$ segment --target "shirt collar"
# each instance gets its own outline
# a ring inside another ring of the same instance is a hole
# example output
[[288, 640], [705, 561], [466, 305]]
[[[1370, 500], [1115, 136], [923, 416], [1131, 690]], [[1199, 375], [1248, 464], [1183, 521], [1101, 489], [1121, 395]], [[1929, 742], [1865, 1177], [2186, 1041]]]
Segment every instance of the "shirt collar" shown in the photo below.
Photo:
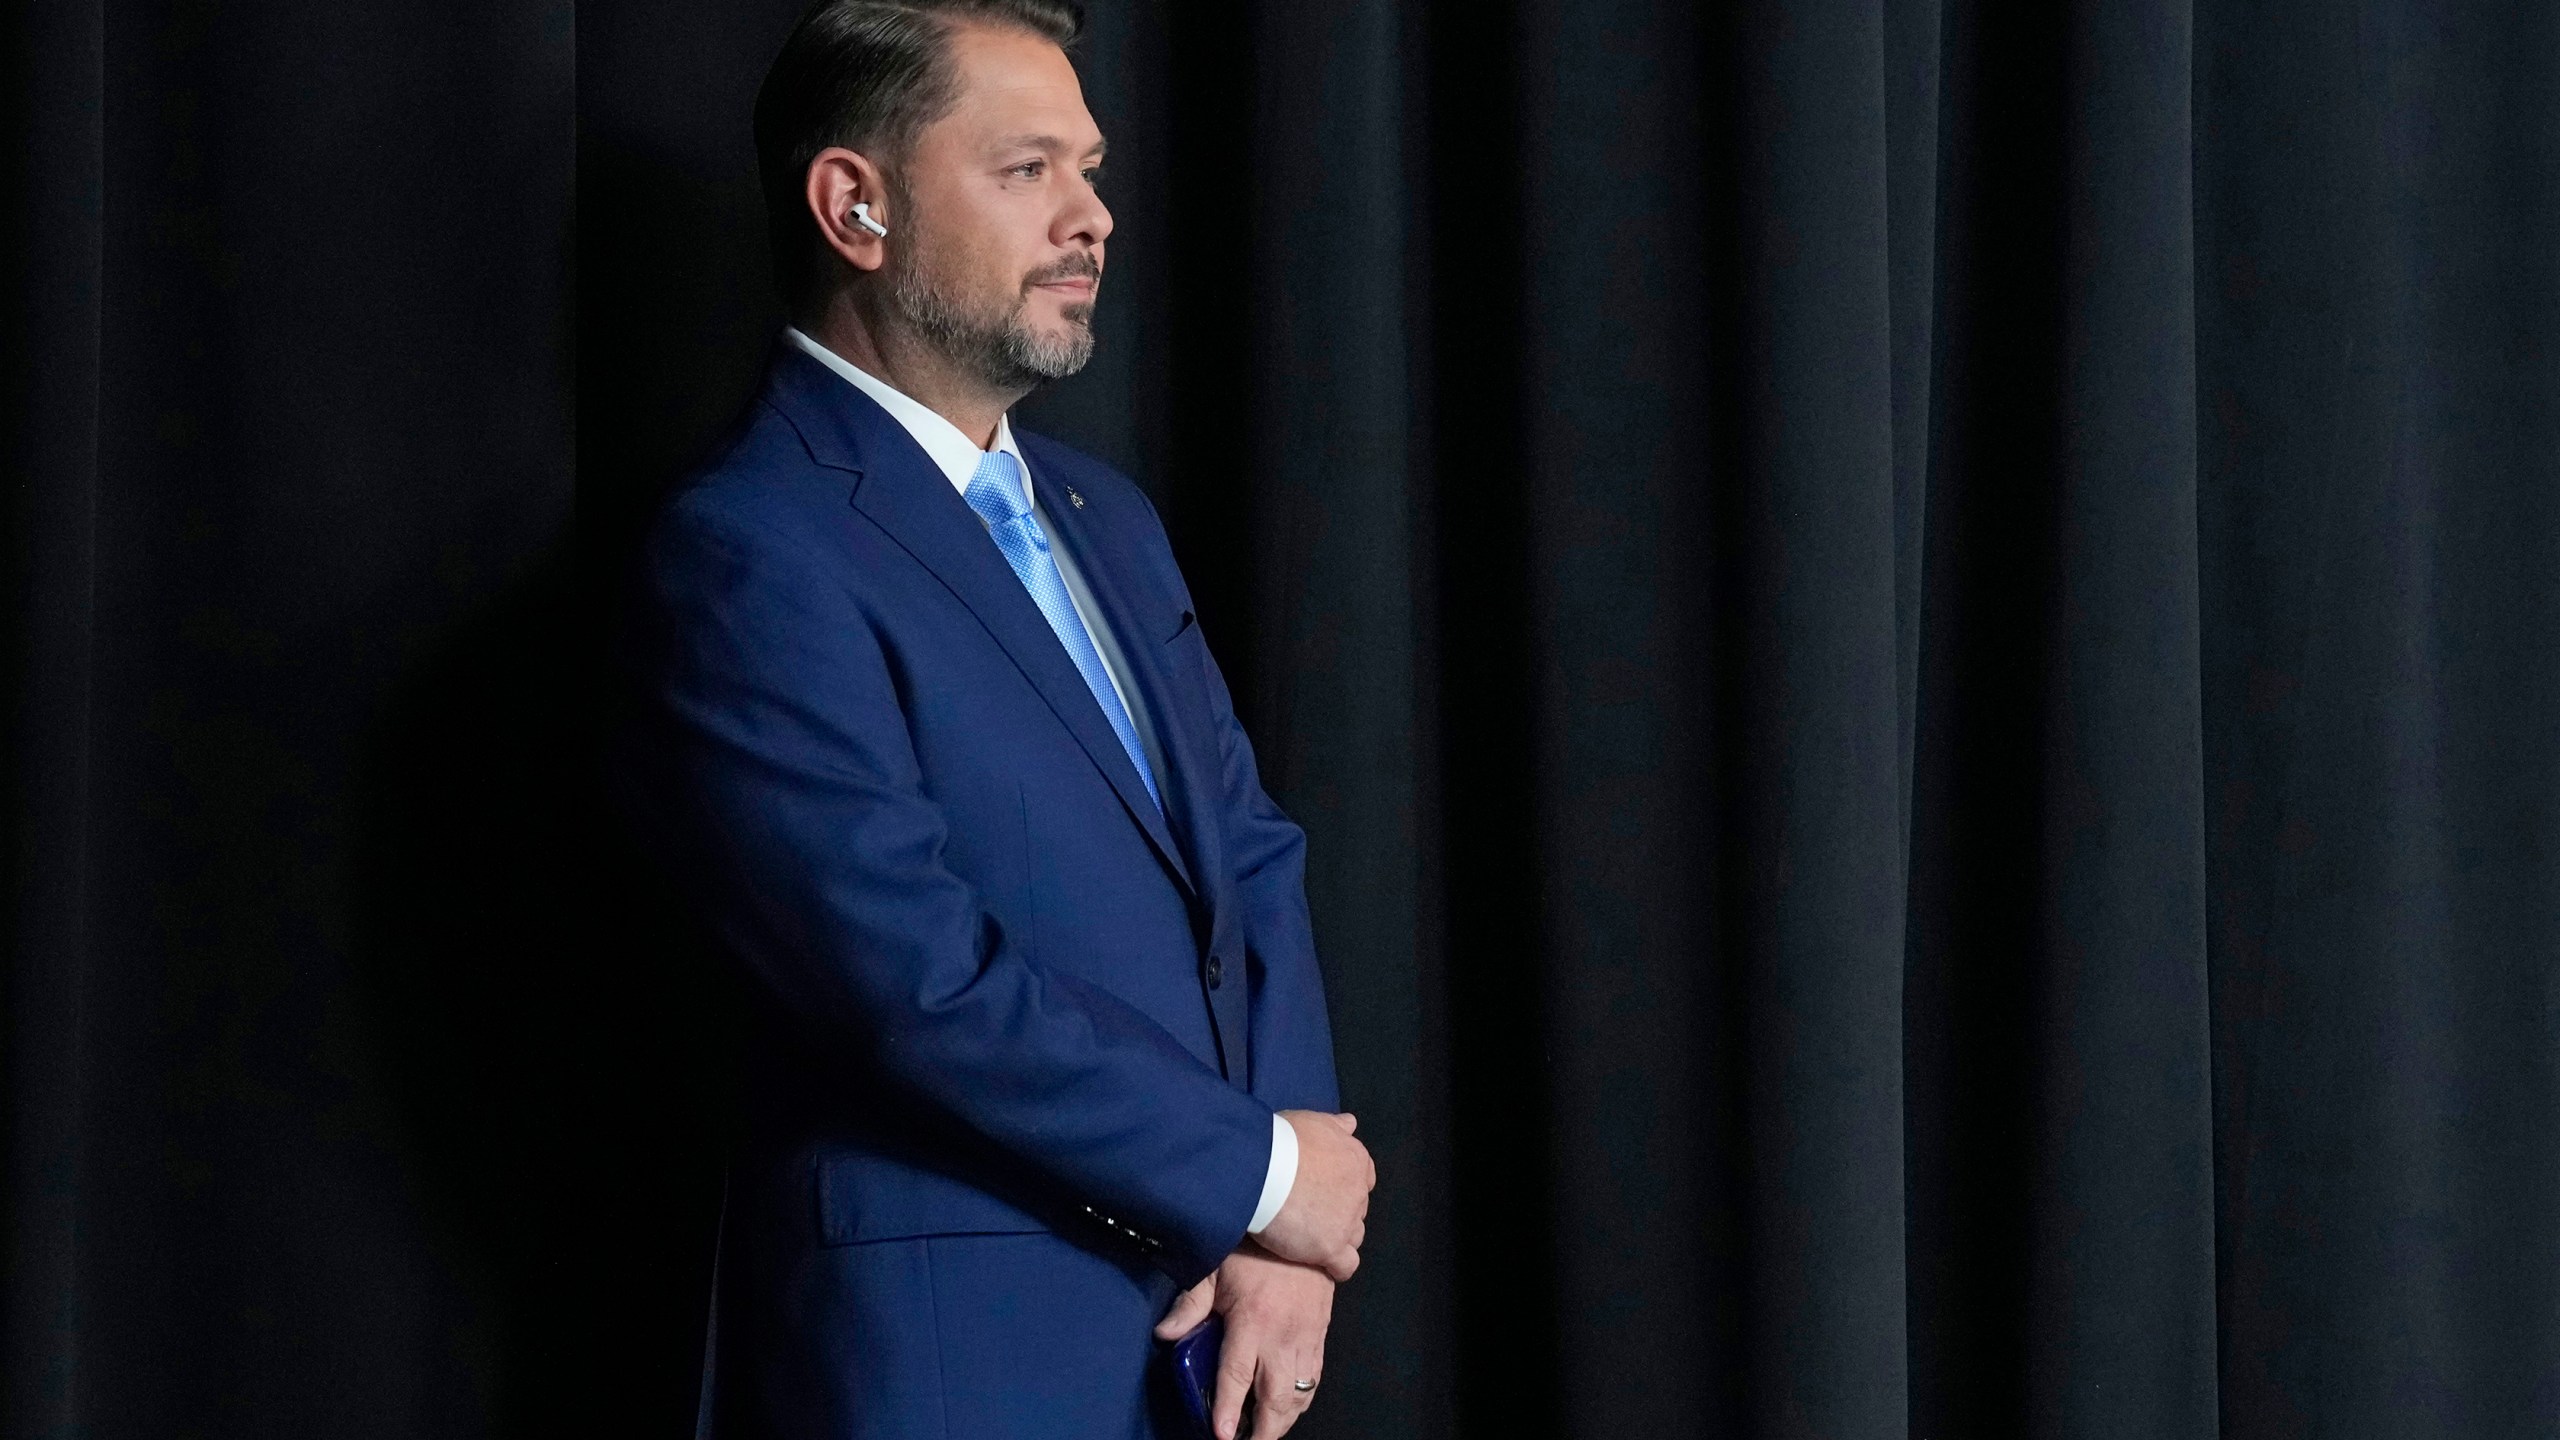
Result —
[[[985, 453], [949, 420], [884, 381], [843, 359], [795, 326], [785, 326], [784, 338], [871, 398], [898, 422], [964, 497]], [[1013, 457], [1023, 482], [1025, 503], [1032, 502], [1030, 469], [1012, 434], [1008, 415], [1000, 418], [994, 450]]]

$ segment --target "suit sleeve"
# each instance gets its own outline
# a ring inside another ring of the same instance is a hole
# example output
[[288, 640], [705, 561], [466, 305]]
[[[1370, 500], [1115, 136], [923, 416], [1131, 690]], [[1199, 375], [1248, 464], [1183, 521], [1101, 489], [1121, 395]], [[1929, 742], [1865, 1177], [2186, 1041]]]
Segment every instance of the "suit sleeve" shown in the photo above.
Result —
[[1249, 1012], [1250, 1092], [1273, 1109], [1341, 1109], [1327, 1005], [1304, 885], [1305, 836], [1261, 787], [1252, 745], [1235, 714], [1229, 691], [1205, 644], [1201, 648], [1223, 769], [1224, 829], [1242, 913], [1250, 979]]
[[657, 528], [646, 557], [635, 652], [645, 711], [636, 782], [702, 872], [714, 922], [758, 986], [826, 1043], [838, 1042], [1081, 1199], [1156, 1238], [1158, 1264], [1184, 1284], [1209, 1271], [1241, 1238], [1270, 1155], [1270, 1107], [1229, 1084], [1146, 1016], [1107, 992], [1037, 965], [1012, 946], [967, 883], [942, 863], [947, 821], [924, 789], [890, 666], [855, 600], [807, 547], [765, 523], [705, 504], [678, 505]]

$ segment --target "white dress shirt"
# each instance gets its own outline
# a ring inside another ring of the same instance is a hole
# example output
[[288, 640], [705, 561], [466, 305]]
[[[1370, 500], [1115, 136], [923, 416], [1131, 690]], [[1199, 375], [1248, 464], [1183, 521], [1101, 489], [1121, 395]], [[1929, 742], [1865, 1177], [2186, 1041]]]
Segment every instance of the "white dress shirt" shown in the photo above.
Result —
[[[785, 327], [785, 339], [860, 390], [897, 420], [964, 498], [981, 460], [987, 453], [943, 416], [842, 358], [795, 327]], [[1153, 723], [1144, 705], [1133, 702], [1136, 691], [1123, 653], [1066, 546], [1054, 545], [1050, 551], [1073, 605], [1099, 652], [1109, 680], [1136, 729], [1151, 768], [1159, 776], [1166, 774]], [[1298, 1140], [1290, 1123], [1274, 1112], [1270, 1158], [1259, 1201], [1246, 1230], [1250, 1234], [1259, 1234], [1280, 1211], [1294, 1182], [1299, 1158]], [[1025, 497], [1036, 513], [1041, 509], [1030, 466], [1015, 442], [1008, 416], [1000, 418], [993, 451], [1011, 455], [1024, 478]]]

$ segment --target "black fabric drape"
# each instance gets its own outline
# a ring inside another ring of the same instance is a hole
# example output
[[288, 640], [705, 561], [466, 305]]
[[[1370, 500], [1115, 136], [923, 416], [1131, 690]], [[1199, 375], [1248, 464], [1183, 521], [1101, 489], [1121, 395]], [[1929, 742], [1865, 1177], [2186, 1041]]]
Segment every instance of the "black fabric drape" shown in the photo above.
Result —
[[[1276, 790], [1305, 824], [1347, 1095], [1382, 1163], [1367, 1265], [1343, 1295], [1315, 1435], [2520, 1437], [2560, 1425], [2560, 584], [2560, 14], [2458, 0], [1678, 4], [1678, 0], [1105, 0], [1079, 59], [1111, 145], [1112, 273], [1095, 365], [1029, 404], [1030, 421], [1130, 468], [1159, 498]], [[771, 333], [747, 105], [797, 6], [32, 3], [6, 21], [11, 668], [5, 1415], [11, 1435], [681, 1434], [692, 1381], [725, 1070], [718, 986], [623, 857], [586, 786], [594, 601], [667, 482], [746, 392]]]

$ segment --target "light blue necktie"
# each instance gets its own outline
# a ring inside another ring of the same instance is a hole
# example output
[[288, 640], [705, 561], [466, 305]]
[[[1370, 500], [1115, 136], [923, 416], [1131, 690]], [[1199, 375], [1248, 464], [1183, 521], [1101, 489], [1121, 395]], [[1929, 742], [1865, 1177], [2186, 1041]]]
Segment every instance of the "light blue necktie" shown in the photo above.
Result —
[[1073, 604], [1051, 552], [1051, 544], [1029, 508], [1014, 457], [1000, 450], [984, 454], [964, 495], [968, 504], [986, 523], [994, 541], [1064, 647], [1089, 688], [1152, 800], [1163, 809], [1156, 783], [1134, 725], [1113, 684], [1096, 645]]

